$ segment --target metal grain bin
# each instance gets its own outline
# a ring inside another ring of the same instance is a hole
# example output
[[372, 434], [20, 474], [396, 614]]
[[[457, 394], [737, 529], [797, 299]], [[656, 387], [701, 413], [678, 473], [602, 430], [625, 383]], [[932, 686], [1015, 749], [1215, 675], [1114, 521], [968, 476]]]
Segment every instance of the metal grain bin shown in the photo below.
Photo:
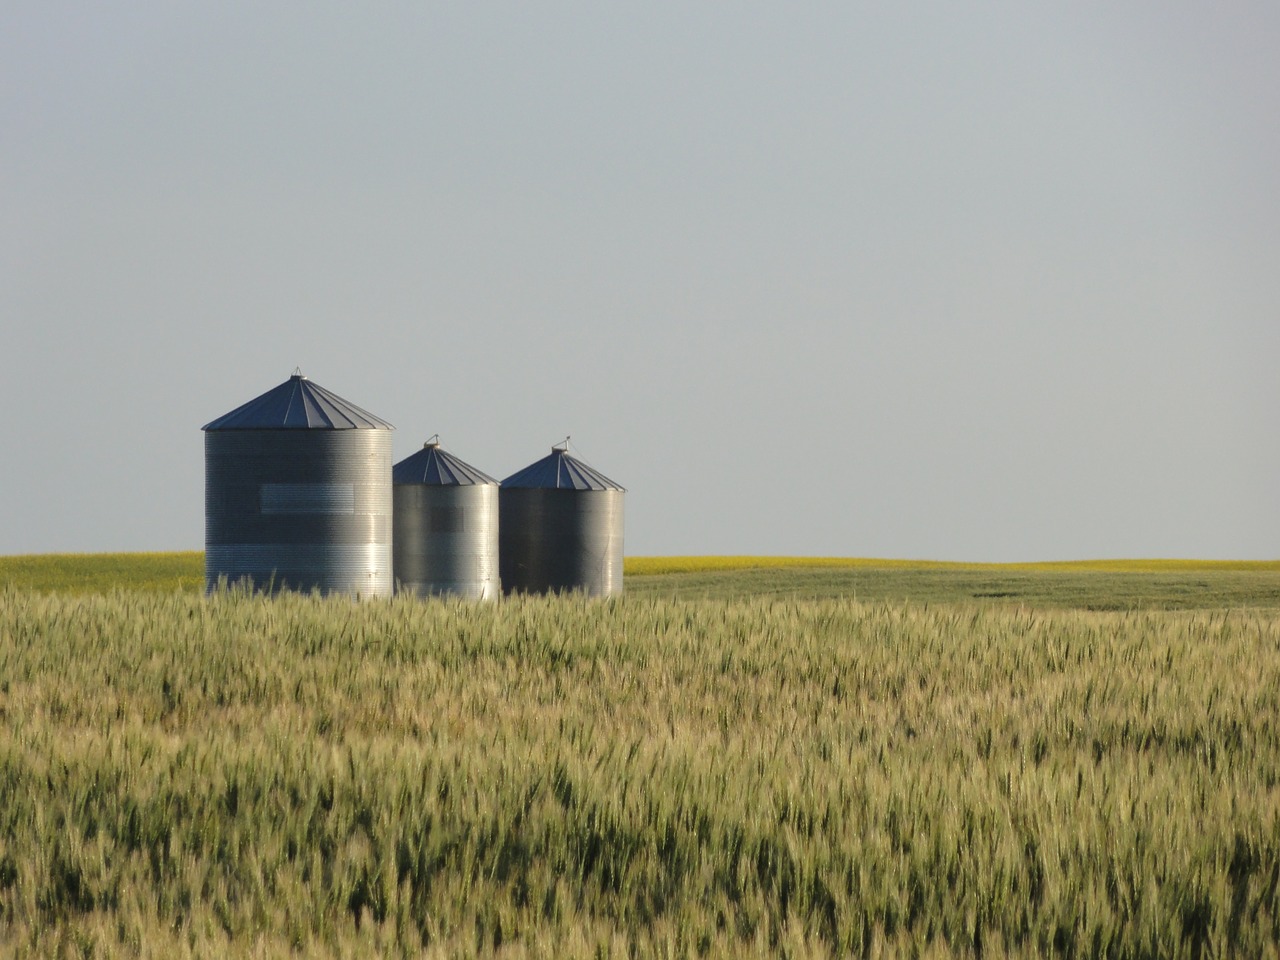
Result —
[[500, 574], [505, 592], [545, 593], [579, 590], [596, 597], [620, 594], [623, 588], [624, 488], [556, 446], [549, 455], [502, 481], [500, 489]]
[[393, 569], [398, 591], [424, 596], [450, 594], [478, 600], [495, 598], [501, 593], [498, 566], [499, 539], [498, 481], [441, 449], [438, 442], [426, 442], [424, 448], [394, 466], [392, 475], [394, 508]]
[[206, 589], [213, 589], [222, 577], [232, 584], [247, 578], [257, 590], [314, 590], [364, 597], [392, 595], [391, 425], [339, 397], [297, 373], [287, 381], [205, 426]]

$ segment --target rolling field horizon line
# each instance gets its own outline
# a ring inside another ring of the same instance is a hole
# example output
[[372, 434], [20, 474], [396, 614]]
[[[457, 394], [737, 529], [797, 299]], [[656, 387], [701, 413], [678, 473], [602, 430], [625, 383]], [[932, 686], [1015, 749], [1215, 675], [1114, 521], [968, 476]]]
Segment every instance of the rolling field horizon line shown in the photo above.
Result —
[[[1260, 560], [1138, 557], [1031, 561], [975, 561], [904, 558], [773, 554], [748, 555], [726, 554], [688, 555], [628, 555], [624, 560], [624, 574], [639, 576], [691, 572], [705, 572], [779, 568], [874, 568], [931, 570], [1076, 571], [1129, 572], [1190, 572], [1196, 570], [1280, 571], [1280, 559]], [[124, 562], [161, 563], [165, 562], [194, 564], [203, 561], [204, 551], [82, 551], [0, 555], [0, 577], [9, 569], [66, 562], [74, 563], [97, 562], [108, 564]]]
[[[1000, 563], [877, 558], [765, 555], [626, 556], [622, 572], [637, 590], [691, 589], [707, 595], [787, 591], [852, 593], [865, 596], [912, 596], [923, 599], [988, 598], [1051, 599], [1063, 592], [1063, 578], [1072, 581], [1073, 602], [1098, 602], [1099, 591], [1111, 597], [1120, 580], [1137, 581], [1124, 589], [1146, 598], [1151, 584], [1160, 580], [1164, 592], [1199, 596], [1210, 579], [1221, 589], [1230, 577], [1232, 602], [1240, 602], [1262, 590], [1271, 605], [1279, 594], [1273, 582], [1280, 573], [1280, 560], [1110, 559]], [[118, 589], [202, 591], [206, 583], [203, 551], [61, 553], [0, 556], [0, 589], [64, 590], [74, 592], [101, 592]]]

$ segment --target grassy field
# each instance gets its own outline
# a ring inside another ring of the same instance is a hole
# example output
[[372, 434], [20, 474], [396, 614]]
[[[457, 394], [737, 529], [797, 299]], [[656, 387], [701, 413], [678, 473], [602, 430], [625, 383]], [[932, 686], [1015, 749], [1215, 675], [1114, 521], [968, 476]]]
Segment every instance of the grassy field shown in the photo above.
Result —
[[1163, 565], [1137, 561], [1126, 565], [1060, 564], [1032, 565], [894, 564], [879, 560], [841, 566], [816, 564], [743, 567], [627, 576], [626, 590], [635, 594], [686, 599], [731, 599], [747, 596], [821, 598], [846, 597], [867, 601], [909, 601], [923, 603], [977, 602], [996, 605], [1103, 610], [1173, 609], [1208, 610], [1236, 607], [1280, 608], [1280, 564]]
[[101, 593], [114, 589], [201, 592], [204, 587], [204, 553], [196, 551], [159, 553], [52, 554], [42, 555], [0, 556], [0, 584], [22, 589], [76, 593]]
[[[868, 601], [960, 602], [973, 601], [1018, 605], [1102, 609], [1218, 609], [1226, 607], [1280, 608], [1280, 561], [1246, 562], [1174, 560], [1130, 560], [1027, 564], [973, 564], [871, 559], [765, 557], [632, 557], [625, 559], [625, 588], [633, 596], [684, 599], [731, 599], [752, 596], [827, 598], [847, 597]], [[59, 555], [0, 557], [0, 584], [43, 591], [98, 593], [115, 589], [198, 592], [203, 589], [203, 555], [198, 552], [176, 553]]]
[[[197, 584], [171, 583], [161, 561], [137, 589], [61, 589], [16, 580], [0, 565], [0, 782], [0, 955], [8, 956], [1001, 957], [1276, 957], [1280, 934], [1280, 650], [1275, 567], [1090, 570], [872, 564], [630, 572], [624, 598], [518, 598], [495, 604], [200, 595], [198, 553], [190, 556]], [[1026, 593], [973, 599], [985, 584], [1007, 583]], [[1213, 609], [1206, 589], [1240, 597]]]

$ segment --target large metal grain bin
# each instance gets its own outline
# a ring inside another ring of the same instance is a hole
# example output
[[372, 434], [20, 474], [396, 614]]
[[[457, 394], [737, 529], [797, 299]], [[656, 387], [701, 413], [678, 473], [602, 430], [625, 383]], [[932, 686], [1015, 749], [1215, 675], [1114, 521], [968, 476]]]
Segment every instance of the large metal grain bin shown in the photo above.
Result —
[[428, 441], [423, 449], [396, 464], [393, 469], [394, 534], [393, 541], [393, 569], [398, 591], [424, 596], [448, 594], [479, 600], [496, 598], [500, 592], [498, 561], [499, 542], [498, 481], [440, 448], [439, 443]]
[[556, 446], [548, 456], [503, 480], [500, 489], [500, 572], [504, 591], [541, 593], [581, 590], [590, 596], [607, 596], [623, 592], [624, 488]]
[[204, 426], [206, 482], [206, 589], [213, 589], [222, 577], [231, 584], [248, 578], [258, 590], [317, 590], [363, 597], [392, 595], [392, 560], [391, 425], [297, 373], [282, 384]]

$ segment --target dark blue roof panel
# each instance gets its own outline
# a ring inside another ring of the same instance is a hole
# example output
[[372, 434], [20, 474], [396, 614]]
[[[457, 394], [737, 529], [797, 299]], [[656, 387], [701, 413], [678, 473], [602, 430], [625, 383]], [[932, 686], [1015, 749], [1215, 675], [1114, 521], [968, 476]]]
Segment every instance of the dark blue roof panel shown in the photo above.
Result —
[[438, 443], [427, 443], [424, 448], [393, 466], [393, 483], [440, 486], [496, 485], [498, 481], [454, 456], [442, 450]]
[[568, 454], [566, 450], [557, 447], [552, 450], [551, 454], [508, 477], [500, 485], [505, 488], [526, 488], [592, 490], [626, 490], [623, 487], [584, 463]]
[[391, 424], [352, 404], [298, 373], [287, 381], [205, 425], [202, 430], [273, 429], [394, 429]]

